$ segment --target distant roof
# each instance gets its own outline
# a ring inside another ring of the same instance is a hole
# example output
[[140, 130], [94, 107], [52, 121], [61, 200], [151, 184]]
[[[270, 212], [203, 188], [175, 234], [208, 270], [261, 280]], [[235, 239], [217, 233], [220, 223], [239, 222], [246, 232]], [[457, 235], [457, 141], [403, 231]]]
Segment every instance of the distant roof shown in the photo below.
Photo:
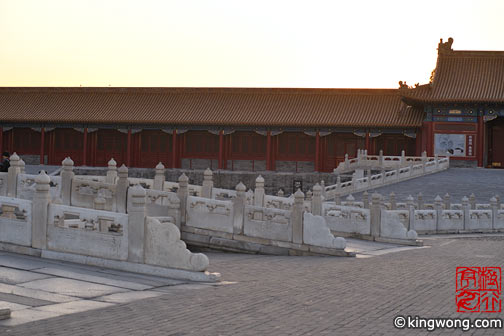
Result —
[[453, 39], [447, 43], [440, 42], [438, 59], [432, 83], [408, 89], [400, 89], [405, 101], [410, 104], [425, 103], [504, 103], [504, 51], [452, 51], [451, 46]]
[[396, 89], [308, 89], [286, 88], [109, 88], [105, 87], [89, 88], [35, 88], [31, 87], [19, 88], [2, 87], [0, 91], [0, 121], [10, 122], [96, 123], [135, 124], [204, 125], [226, 126], [327, 127], [419, 127], [423, 119], [423, 110], [407, 109]]

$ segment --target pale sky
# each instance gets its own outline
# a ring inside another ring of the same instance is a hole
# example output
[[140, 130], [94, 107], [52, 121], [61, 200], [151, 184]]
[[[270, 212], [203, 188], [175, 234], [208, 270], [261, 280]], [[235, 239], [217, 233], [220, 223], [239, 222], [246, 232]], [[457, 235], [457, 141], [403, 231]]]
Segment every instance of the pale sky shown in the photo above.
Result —
[[0, 0], [0, 86], [124, 86], [235, 87], [396, 88], [400, 79], [411, 85], [417, 82], [426, 83], [435, 65], [439, 38], [454, 37], [454, 50], [504, 50], [504, 0], [476, 0], [369, 1], [275, 0], [179, 0]]

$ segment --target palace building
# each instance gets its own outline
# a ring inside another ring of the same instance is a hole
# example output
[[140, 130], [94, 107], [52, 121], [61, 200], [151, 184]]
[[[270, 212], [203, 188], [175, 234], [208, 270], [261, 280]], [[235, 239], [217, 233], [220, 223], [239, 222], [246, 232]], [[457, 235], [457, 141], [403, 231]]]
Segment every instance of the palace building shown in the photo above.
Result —
[[399, 155], [403, 149], [407, 155], [420, 155], [425, 149], [428, 154], [449, 155], [460, 163], [470, 165], [504, 167], [504, 121], [504, 80], [504, 52], [486, 51], [452, 51], [452, 39], [445, 43], [440, 42], [437, 65], [430, 83], [412, 88], [401, 82], [399, 89], [309, 89], [259, 88], [110, 88], [0, 87], [0, 148], [5, 151], [17, 152], [29, 163], [59, 164], [68, 155], [77, 165], [104, 166], [112, 156], [118, 163], [133, 167], [154, 167], [159, 161], [172, 168], [215, 169], [257, 171], [323, 172], [332, 171], [344, 158], [345, 153], [355, 157], [357, 149], [367, 149], [369, 154]]

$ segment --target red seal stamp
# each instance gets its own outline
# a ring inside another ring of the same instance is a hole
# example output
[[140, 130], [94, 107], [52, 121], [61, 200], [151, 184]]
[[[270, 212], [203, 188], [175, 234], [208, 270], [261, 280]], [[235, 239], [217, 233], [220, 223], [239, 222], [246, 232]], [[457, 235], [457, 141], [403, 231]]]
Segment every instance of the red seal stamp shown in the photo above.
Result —
[[501, 293], [502, 295], [502, 273], [500, 267], [457, 267], [456, 272], [456, 300], [457, 312], [485, 312], [494, 313], [501, 312], [502, 304]]

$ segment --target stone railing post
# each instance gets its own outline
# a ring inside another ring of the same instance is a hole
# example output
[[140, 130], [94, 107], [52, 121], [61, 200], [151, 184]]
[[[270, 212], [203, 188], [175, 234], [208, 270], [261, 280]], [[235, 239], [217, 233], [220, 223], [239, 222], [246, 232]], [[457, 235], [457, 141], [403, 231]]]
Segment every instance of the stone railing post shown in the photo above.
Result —
[[303, 211], [304, 194], [299, 188], [294, 195], [294, 202], [291, 213], [292, 237], [292, 242], [298, 244], [303, 244], [303, 215], [304, 209]]
[[25, 161], [21, 158], [20, 157], [19, 164], [20, 172], [21, 174], [25, 174], [25, 165], [26, 167]]
[[471, 193], [470, 197], [469, 195], [470, 208], [473, 210], [477, 209], [476, 208], [476, 198], [474, 194], [475, 193]]
[[336, 205], [341, 205], [341, 194], [338, 192], [336, 192], [334, 196], [334, 200]]
[[322, 189], [322, 196], [325, 200], [326, 196], [326, 190], [325, 181], [323, 180], [321, 180], [320, 185]]
[[344, 168], [345, 170], [349, 169], [350, 165], [349, 166], [349, 161], [348, 154], [345, 154], [344, 161]]
[[450, 200], [451, 198], [449, 194], [447, 193], [446, 193], [443, 198], [444, 203], [444, 207], [446, 210], [450, 210], [451, 208], [451, 200]]
[[71, 205], [71, 194], [72, 182], [75, 175], [73, 171], [74, 167], [74, 163], [70, 157], [66, 157], [62, 162], [61, 181], [61, 192], [60, 197], [63, 205]]
[[213, 172], [209, 169], [211, 168], [207, 168], [204, 172], [204, 176], [202, 186], [201, 193], [201, 197], [212, 199], [213, 177]]
[[128, 189], [131, 196], [131, 203], [128, 208], [128, 261], [139, 263], [144, 263], [145, 215], [146, 217], [145, 211], [146, 193], [145, 189], [138, 185]]
[[322, 214], [322, 187], [317, 183], [313, 188], [313, 195], [311, 201], [311, 211], [313, 215], [321, 216]]
[[346, 199], [346, 206], [350, 206], [350, 207], [354, 206], [354, 204], [355, 198], [351, 195], [353, 194], [349, 194]]
[[278, 193], [277, 191], [277, 196], [280, 197], [284, 197], [284, 191], [281, 189], [279, 189]]
[[441, 220], [443, 208], [443, 202], [442, 198], [438, 195], [437, 195], [434, 200], [434, 208], [436, 212], [436, 231], [440, 230], [439, 229], [439, 224]]
[[383, 160], [384, 162], [383, 157], [383, 151], [381, 148], [379, 151], [378, 166], [382, 168], [383, 168], [383, 162], [384, 164]]
[[245, 196], [246, 186], [241, 182], [235, 187], [236, 193], [236, 197], [232, 200], [233, 204], [233, 234], [243, 234], [244, 216], [245, 211], [246, 195]]
[[382, 196], [377, 193], [373, 193], [371, 198], [370, 213], [370, 230], [371, 236], [375, 238], [380, 236], [381, 230], [381, 222], [382, 200]]
[[39, 175], [35, 179], [35, 183], [36, 183], [32, 206], [32, 240], [31, 244], [33, 248], [42, 249], [47, 249], [47, 234], [48, 212], [48, 208], [51, 200], [50, 191], [50, 177], [42, 170]]
[[177, 194], [180, 200], [180, 208], [181, 226], [185, 224], [186, 222], [186, 211], [188, 192], [188, 183], [189, 179], [184, 173], [179, 177], [178, 181], [179, 183], [179, 187], [177, 191]]
[[464, 219], [463, 224], [463, 229], [466, 230], [467, 230], [469, 226], [470, 217], [469, 213], [470, 214], [471, 205], [469, 200], [470, 199], [465, 196], [462, 199], [462, 207]]
[[129, 185], [128, 176], [128, 168], [123, 164], [118, 170], [118, 175], [116, 191], [116, 204], [117, 212], [122, 213], [127, 213], [127, 194]]
[[367, 178], [367, 183], [368, 187], [371, 187], [371, 177], [372, 175], [371, 170], [369, 167], [366, 172]]
[[105, 181], [106, 183], [115, 184], [117, 176], [117, 165], [116, 161], [112, 158], [111, 158], [108, 163], [108, 169], [106, 175]]
[[417, 204], [418, 210], [423, 210], [424, 208], [423, 194], [420, 191], [417, 196]]
[[496, 224], [498, 209], [498, 202], [496, 197], [495, 196], [490, 199], [490, 203], [492, 212], [492, 229], [494, 229]]
[[405, 150], [402, 150], [401, 153], [400, 163], [400, 167], [403, 167], [405, 165], [406, 161], [405, 154]]
[[[259, 207], [264, 207], [265, 190], [264, 187], [265, 182], [264, 178], [260, 175], [256, 178], [255, 183], [255, 187], [253, 199], [253, 205]], [[254, 220], [262, 220], [263, 216], [262, 212], [254, 212], [254, 217], [253, 215]]]
[[393, 192], [391, 192], [389, 196], [390, 205], [390, 209], [392, 210], [396, 210], [397, 209], [397, 205], [395, 193]]
[[153, 190], [158, 190], [162, 191], [164, 190], [165, 176], [165, 166], [160, 162], [156, 165], [155, 169], [155, 173], [153, 185]]
[[427, 152], [425, 151], [423, 151], [421, 156], [422, 162], [423, 163], [427, 162]]
[[306, 201], [312, 202], [310, 201], [312, 201], [313, 193], [311, 190], [308, 190], [306, 193]]
[[409, 195], [406, 200], [407, 208], [409, 212], [409, 218], [407, 230], [408, 231], [412, 229], [414, 229], [415, 211], [414, 200], [412, 196], [410, 195]]
[[254, 199], [254, 206], [263, 207], [264, 207], [265, 190], [264, 188], [265, 182], [264, 178], [260, 175], [256, 178], [255, 182]]
[[8, 198], [9, 197], [16, 197], [17, 195], [17, 177], [21, 172], [20, 163], [19, 165], [20, 160], [19, 155], [18, 157], [17, 153], [13, 153], [10, 157], [10, 166], [8, 169], [7, 193]]
[[352, 185], [350, 189], [354, 191], [357, 190], [357, 177], [355, 171], [352, 175]]
[[364, 191], [362, 201], [363, 199], [363, 204], [364, 208], [369, 209], [369, 195], [367, 191]]

